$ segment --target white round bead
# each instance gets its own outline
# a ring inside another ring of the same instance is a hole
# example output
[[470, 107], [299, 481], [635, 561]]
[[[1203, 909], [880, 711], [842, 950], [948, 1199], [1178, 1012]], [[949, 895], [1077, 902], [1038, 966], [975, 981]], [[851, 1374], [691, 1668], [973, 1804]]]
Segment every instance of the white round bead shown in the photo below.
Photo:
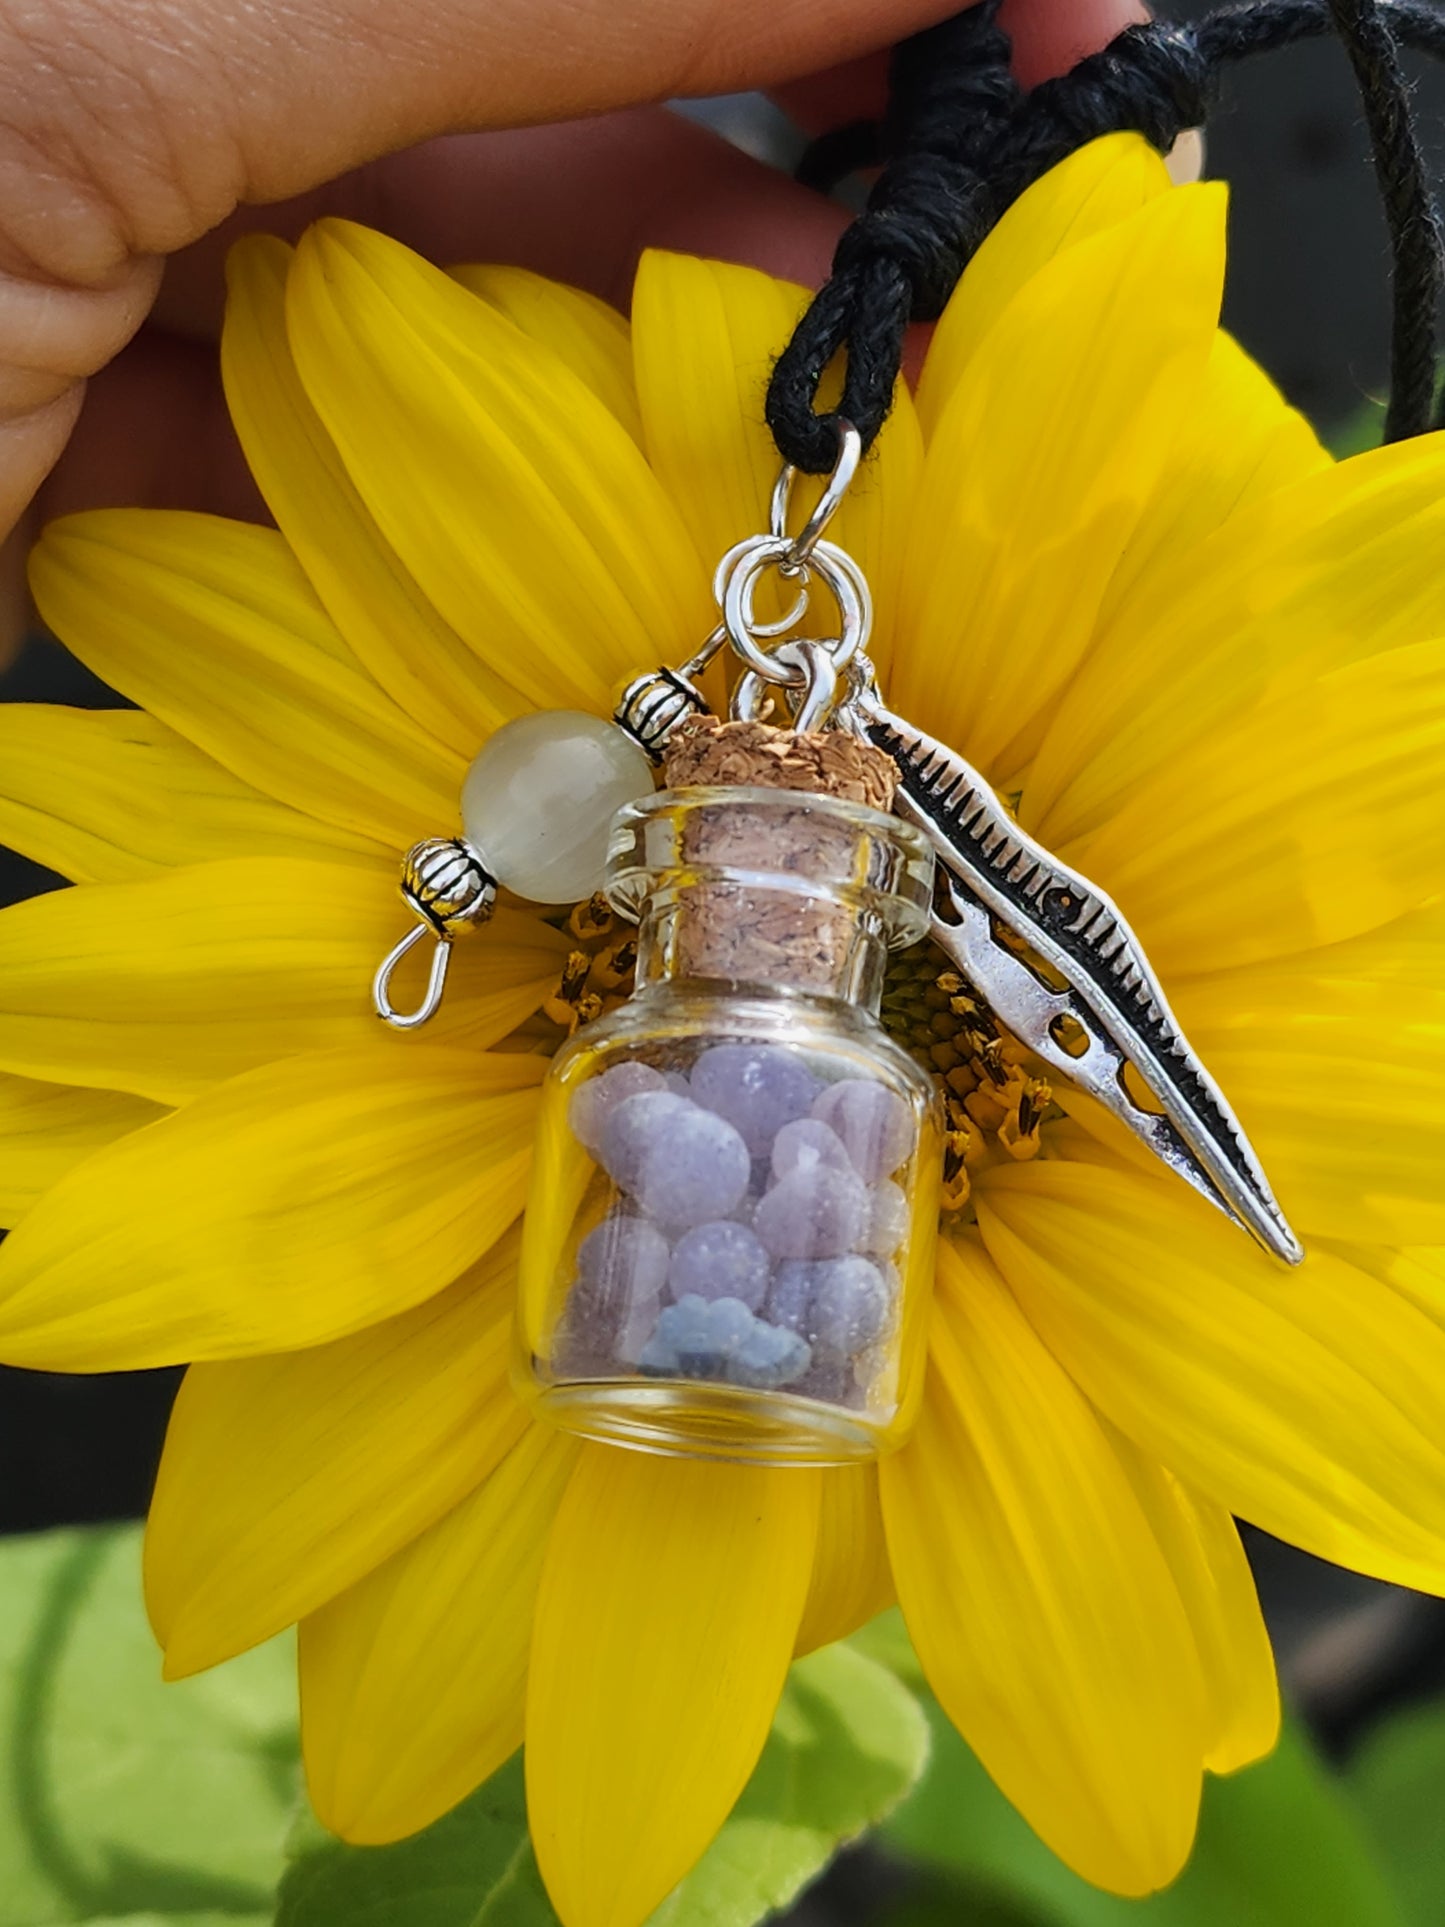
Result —
[[499, 883], [526, 900], [548, 905], [585, 899], [603, 883], [610, 821], [617, 810], [653, 789], [652, 771], [644, 752], [616, 725], [579, 711], [540, 711], [514, 720], [496, 731], [470, 766], [461, 792], [464, 834]]

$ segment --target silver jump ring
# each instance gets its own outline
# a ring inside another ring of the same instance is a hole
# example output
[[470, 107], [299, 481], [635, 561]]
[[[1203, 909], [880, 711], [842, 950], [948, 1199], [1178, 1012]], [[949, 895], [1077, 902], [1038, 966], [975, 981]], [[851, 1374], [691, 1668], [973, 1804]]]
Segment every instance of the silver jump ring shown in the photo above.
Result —
[[[725, 614], [729, 585], [743, 560], [760, 549], [767, 548], [770, 561], [774, 553], [781, 553], [777, 539], [758, 535], [746, 538], [735, 544], [722, 558], [715, 571], [713, 585], [714, 600]], [[794, 626], [806, 612], [809, 600], [807, 586], [800, 586], [790, 610], [776, 622], [764, 625], [750, 622], [749, 634], [769, 636], [782, 634]], [[715, 633], [733, 639], [726, 618]]]
[[798, 471], [790, 464], [782, 469], [774, 485], [770, 505], [770, 528], [774, 539], [788, 539], [790, 552], [783, 568], [783, 573], [792, 574], [810, 559], [817, 544], [841, 506], [861, 460], [863, 450], [861, 435], [851, 422], [838, 418], [836, 423], [839, 445], [836, 461], [812, 513], [796, 537], [787, 538], [787, 520]]
[[[789, 548], [784, 538], [755, 537], [729, 553], [735, 560], [721, 595], [723, 620], [733, 647], [748, 668], [768, 682], [796, 689], [806, 680], [804, 673], [780, 661], [780, 652], [762, 649], [758, 637], [777, 633], [777, 625], [757, 625], [752, 612], [756, 586], [766, 569], [780, 565]], [[837, 604], [841, 631], [829, 649], [835, 669], [842, 672], [865, 643], [871, 627], [872, 607], [867, 581], [859, 567], [845, 551], [822, 540], [815, 547], [807, 565], [810, 575], [822, 580]]]
[[[777, 653], [786, 667], [798, 672], [800, 692], [788, 726], [797, 731], [808, 731], [823, 727], [838, 706], [839, 675], [834, 665], [830, 644], [824, 640], [800, 638], [781, 644]], [[758, 720], [771, 700], [767, 693], [773, 678], [765, 678], [751, 667], [738, 678], [730, 708], [734, 720]]]
[[[724, 624], [733, 647], [748, 667], [766, 681], [790, 687], [801, 687], [806, 678], [802, 670], [779, 670], [773, 653], [760, 647], [758, 636], [782, 633], [777, 624], [759, 625], [754, 618], [753, 601], [757, 583], [768, 568], [777, 566], [786, 556], [790, 546], [784, 538], [754, 537], [731, 552], [725, 563], [735, 556], [736, 563], [727, 576], [720, 597]], [[806, 590], [802, 602], [806, 608]]]
[[797, 732], [805, 733], [822, 728], [838, 705], [839, 674], [828, 642], [807, 638], [798, 638], [780, 645], [776, 655], [788, 665], [804, 669], [807, 685], [793, 716], [792, 727]]
[[701, 647], [674, 672], [688, 681], [699, 676], [713, 660], [728, 640], [727, 628], [720, 622], [705, 640]]
[[807, 562], [810, 573], [824, 584], [836, 603], [840, 621], [840, 634], [828, 644], [833, 668], [841, 674], [867, 642], [871, 631], [873, 613], [871, 595], [866, 577], [857, 563], [846, 551], [829, 542], [818, 541]]

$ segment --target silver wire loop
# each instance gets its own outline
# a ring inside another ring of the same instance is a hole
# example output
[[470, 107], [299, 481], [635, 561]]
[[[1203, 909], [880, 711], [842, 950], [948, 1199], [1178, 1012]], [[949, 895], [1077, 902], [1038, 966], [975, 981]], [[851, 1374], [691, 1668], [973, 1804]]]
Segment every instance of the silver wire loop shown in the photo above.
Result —
[[[418, 920], [390, 952], [377, 971], [373, 981], [373, 1001], [378, 1016], [393, 1028], [404, 1031], [419, 1028], [435, 1014], [442, 1001], [451, 957], [452, 939], [439, 931], [429, 922]], [[428, 934], [435, 938], [427, 986], [421, 1004], [410, 1013], [398, 1011], [390, 999], [390, 983], [394, 972], [405, 956]]]
[[[674, 673], [688, 681], [696, 679], [709, 665], [729, 640], [725, 626], [720, 621], [698, 650], [677, 668]], [[715, 591], [715, 599], [720, 600], [720, 595]]]
[[789, 552], [779, 571], [788, 577], [798, 573], [810, 559], [818, 543], [841, 506], [861, 460], [863, 451], [862, 437], [853, 424], [840, 417], [837, 422], [839, 447], [836, 461], [813, 511], [796, 537], [787, 538], [787, 522], [798, 471], [791, 464], [782, 469], [774, 485], [770, 505], [770, 529], [774, 538], [789, 540]]

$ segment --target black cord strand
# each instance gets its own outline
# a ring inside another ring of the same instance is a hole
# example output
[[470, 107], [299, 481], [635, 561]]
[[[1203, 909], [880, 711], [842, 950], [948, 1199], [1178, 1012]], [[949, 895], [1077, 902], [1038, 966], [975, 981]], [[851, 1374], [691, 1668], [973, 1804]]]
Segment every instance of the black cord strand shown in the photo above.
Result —
[[[1393, 262], [1392, 395], [1386, 433], [1391, 440], [1426, 428], [1434, 379], [1437, 311], [1442, 281], [1440, 237], [1395, 46], [1445, 59], [1445, 12], [1431, 0], [1262, 0], [1216, 13], [1190, 26], [1155, 23], [1129, 28], [1106, 48], [1024, 98], [1007, 73], [1008, 42], [995, 23], [999, 0], [985, 2], [897, 48], [890, 77], [890, 113], [873, 148], [860, 127], [815, 160], [813, 179], [836, 179], [850, 154], [885, 160], [865, 211], [839, 242], [832, 277], [811, 305], [775, 369], [767, 399], [767, 419], [784, 458], [808, 472], [823, 473], [835, 460], [837, 414], [852, 421], [870, 445], [890, 407], [908, 322], [937, 316], [968, 260], [1007, 206], [1034, 180], [1089, 140], [1114, 131], [1137, 129], [1161, 151], [1205, 118], [1221, 69], [1244, 59], [1340, 31], [1362, 92], [1390, 234]], [[813, 412], [821, 374], [840, 349], [847, 350], [843, 393], [836, 415]]]
[[1441, 235], [1393, 36], [1375, 0], [1329, 0], [1331, 15], [1354, 68], [1370, 134], [1377, 181], [1385, 210], [1392, 251], [1392, 326], [1390, 394], [1383, 438], [1391, 442], [1423, 432], [1431, 426], [1436, 372], [1436, 330], [1442, 286]]
[[882, 132], [880, 123], [875, 120], [857, 120], [822, 134], [809, 144], [795, 170], [795, 178], [799, 184], [828, 194], [851, 174], [881, 165], [883, 158], [881, 147]]

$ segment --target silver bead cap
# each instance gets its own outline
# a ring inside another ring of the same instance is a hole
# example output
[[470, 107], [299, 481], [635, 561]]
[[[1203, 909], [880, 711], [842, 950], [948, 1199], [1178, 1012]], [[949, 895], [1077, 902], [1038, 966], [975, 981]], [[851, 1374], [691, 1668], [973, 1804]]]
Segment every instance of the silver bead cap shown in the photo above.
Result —
[[639, 745], [654, 764], [661, 763], [667, 741], [680, 722], [690, 715], [708, 713], [707, 704], [690, 682], [677, 672], [666, 668], [659, 668], [637, 677], [624, 688], [614, 711], [613, 721]]
[[498, 884], [467, 843], [458, 838], [428, 838], [414, 845], [403, 861], [401, 891], [408, 904], [441, 935], [449, 935], [458, 925], [485, 921], [494, 907]]

